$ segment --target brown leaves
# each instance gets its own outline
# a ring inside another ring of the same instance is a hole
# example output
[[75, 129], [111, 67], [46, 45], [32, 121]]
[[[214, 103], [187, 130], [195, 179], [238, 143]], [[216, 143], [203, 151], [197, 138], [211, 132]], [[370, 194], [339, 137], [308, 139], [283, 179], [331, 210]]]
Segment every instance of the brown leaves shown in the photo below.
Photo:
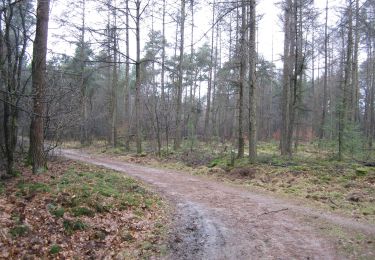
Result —
[[[51, 213], [51, 204], [56, 211], [72, 203], [76, 195], [63, 189], [56, 191], [54, 187], [55, 183], [66, 171], [73, 168], [83, 174], [91, 171], [96, 172], [105, 171], [97, 167], [80, 164], [64, 160], [51, 163], [48, 172], [38, 175], [33, 175], [28, 167], [20, 167], [21, 177], [9, 180], [6, 184], [6, 190], [0, 197], [0, 259], [39, 258], [69, 258], [113, 258], [127, 255], [125, 258], [139, 258], [143, 256], [156, 254], [158, 245], [162, 242], [159, 235], [156, 240], [153, 233], [161, 233], [155, 223], [164, 221], [164, 214], [161, 207], [141, 207], [126, 207], [121, 209], [113, 207], [108, 210], [97, 212], [93, 215], [88, 216], [84, 215], [77, 217], [72, 215], [71, 211], [65, 211], [61, 215]], [[33, 184], [37, 183], [44, 184], [51, 188], [51, 192], [41, 191], [20, 193], [20, 183]], [[63, 226], [68, 219], [73, 224], [79, 220], [85, 228], [78, 228], [69, 234]], [[142, 248], [144, 241], [153, 244], [147, 250]], [[141, 196], [154, 196], [147, 192]], [[112, 201], [110, 196], [107, 201]]]

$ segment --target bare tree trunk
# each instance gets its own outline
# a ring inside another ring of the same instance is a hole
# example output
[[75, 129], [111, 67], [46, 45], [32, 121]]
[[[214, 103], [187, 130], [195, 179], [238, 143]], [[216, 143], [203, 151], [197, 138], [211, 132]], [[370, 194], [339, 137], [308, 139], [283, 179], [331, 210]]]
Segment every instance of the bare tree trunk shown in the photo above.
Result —
[[86, 0], [82, 0], [81, 4], [82, 12], [82, 16], [81, 33], [79, 41], [80, 49], [80, 87], [81, 94], [80, 107], [81, 111], [80, 126], [80, 141], [82, 145], [87, 145], [89, 141], [88, 126], [88, 111], [87, 104], [88, 106], [87, 93], [87, 89], [85, 79], [86, 68], [85, 53], [85, 48], [86, 48], [85, 44], [86, 22]]
[[255, 0], [250, 0], [250, 37], [249, 52], [250, 58], [249, 79], [250, 83], [249, 94], [249, 159], [251, 163], [255, 162], [257, 155], [256, 143], [257, 143], [257, 134], [256, 111], [256, 99], [255, 95], [256, 89], [256, 33], [256, 4]]
[[329, 41], [328, 30], [328, 0], [326, 2], [326, 9], [325, 24], [325, 28], [324, 49], [324, 72], [323, 93], [323, 107], [322, 116], [320, 124], [319, 139], [321, 140], [324, 138], [325, 134], [325, 130], [324, 130], [326, 122], [327, 105], [328, 101], [327, 95], [328, 75], [328, 45]]
[[118, 76], [117, 61], [118, 63], [117, 56], [118, 49], [117, 42], [118, 44], [117, 35], [117, 26], [116, 1], [114, 1], [113, 6], [113, 26], [110, 31], [111, 33], [111, 41], [110, 41], [113, 45], [113, 54], [112, 63], [113, 61], [112, 70], [111, 95], [110, 114], [111, 119], [110, 122], [111, 131], [110, 132], [110, 142], [114, 148], [115, 147], [117, 146], [117, 90]]
[[136, 90], [135, 107], [136, 132], [136, 142], [137, 152], [138, 154], [142, 153], [142, 133], [140, 117], [140, 113], [141, 107], [140, 101], [141, 89], [140, 91], [141, 86], [140, 61], [140, 8], [141, 2], [142, 1], [138, 0], [136, 2], [136, 20], [135, 18], [136, 24], [136, 46], [137, 44], [136, 51], [136, 81], [135, 86]]
[[[190, 83], [190, 91], [188, 118], [188, 130], [190, 141], [190, 150], [193, 151], [195, 135], [195, 129], [194, 124], [196, 115], [194, 107], [195, 92], [195, 88], [196, 78], [195, 68], [191, 68]], [[191, 36], [190, 57], [190, 64], [194, 64], [194, 25], [195, 27], [194, 20], [194, 0], [190, 0], [191, 22]]]
[[211, 35], [211, 39], [210, 60], [210, 68], [208, 84], [207, 93], [207, 102], [205, 116], [204, 133], [205, 139], [210, 135], [209, 126], [210, 121], [211, 101], [211, 95], [212, 89], [213, 75], [214, 51], [214, 46], [215, 18], [215, 0], [214, 1], [212, 7], [212, 26], [211, 30], [212, 30]]
[[352, 111], [352, 121], [355, 122], [359, 122], [360, 118], [359, 105], [359, 74], [358, 70], [359, 64], [358, 65], [359, 45], [360, 38], [359, 31], [360, 31], [359, 24], [359, 0], [355, 0], [355, 30], [354, 34], [355, 39], [354, 42], [354, 46], [353, 53], [354, 51], [353, 60], [353, 67], [352, 69], [353, 73], [352, 78], [353, 90]]
[[241, 17], [242, 21], [241, 28], [241, 34], [240, 43], [241, 47], [240, 52], [240, 75], [239, 90], [238, 111], [239, 109], [238, 118], [238, 151], [237, 158], [243, 158], [244, 154], [244, 147], [245, 141], [244, 143], [243, 123], [244, 91], [246, 87], [246, 82], [247, 60], [247, 54], [246, 56], [247, 50], [246, 41], [247, 37], [246, 35], [247, 27], [246, 18], [247, 14], [246, 9], [246, 1], [242, 0], [241, 4], [242, 6], [242, 10]]
[[347, 110], [349, 94], [350, 96], [351, 92], [350, 83], [352, 71], [353, 39], [353, 13], [352, 4], [351, 0], [348, 0], [348, 33], [346, 55], [346, 61], [344, 73], [345, 73], [344, 78], [342, 93], [342, 101], [339, 113], [339, 129], [338, 146], [339, 144], [338, 153], [338, 159], [341, 161], [343, 158], [344, 146], [345, 144], [344, 135], [346, 127], [346, 122], [348, 118]]
[[280, 145], [281, 151], [281, 155], [285, 156], [286, 155], [291, 155], [291, 151], [288, 148], [288, 143], [287, 141], [289, 133], [290, 115], [290, 72], [291, 68], [290, 67], [291, 35], [290, 27], [291, 25], [291, 17], [292, 1], [288, 0], [286, 2], [284, 18], [284, 39], [283, 72], [283, 77], [282, 81], [283, 86], [282, 91], [282, 102], [281, 106], [282, 110], [282, 123]]
[[181, 14], [180, 37], [180, 50], [178, 68], [178, 73], [177, 92], [177, 96], [176, 119], [176, 124], [174, 146], [174, 150], [178, 150], [179, 149], [181, 144], [182, 118], [182, 95], [183, 85], [182, 87], [183, 79], [183, 67], [184, 45], [184, 40], [185, 18], [185, 0], [181, 0]]
[[32, 158], [33, 173], [36, 173], [44, 169], [46, 165], [44, 150], [44, 121], [43, 119], [45, 107], [46, 70], [47, 41], [48, 37], [49, 6], [50, 1], [48, 0], [38, 0], [37, 9], [37, 19], [35, 39], [33, 50], [32, 73], [32, 84], [34, 97], [33, 100], [33, 115], [31, 123], [30, 149]]
[[210, 129], [211, 131], [211, 135], [216, 137], [218, 135], [217, 122], [217, 111], [218, 107], [217, 102], [218, 89], [217, 84], [218, 62], [219, 62], [218, 55], [218, 44], [220, 32], [219, 23], [217, 23], [216, 28], [216, 36], [215, 49], [214, 60], [213, 73], [212, 86], [212, 91], [211, 118], [211, 125]]
[[[369, 106], [370, 112], [370, 119], [369, 128], [370, 133], [369, 142], [369, 148], [371, 149], [373, 146], [373, 140], [375, 136], [375, 74], [374, 76], [375, 70], [375, 66], [374, 55], [371, 56], [373, 57], [372, 64], [372, 78], [370, 94], [370, 108]], [[374, 53], [374, 49], [373, 47], [373, 51]]]
[[167, 152], [168, 154], [169, 144], [169, 132], [168, 123], [167, 106], [165, 94], [165, 63], [166, 53], [165, 30], [165, 25], [166, 5], [166, 0], [163, 0], [162, 29], [162, 35], [163, 39], [162, 46], [162, 52], [161, 56], [162, 60], [161, 67], [161, 96], [162, 118], [164, 122], [165, 134], [165, 136], [167, 144]]
[[125, 90], [124, 88], [125, 93], [124, 98], [125, 96], [125, 119], [126, 129], [125, 146], [125, 150], [128, 151], [130, 150], [130, 142], [131, 120], [131, 111], [130, 92], [131, 94], [130, 87], [130, 61], [129, 57], [130, 53], [129, 25], [129, 5], [128, 7], [129, 2], [130, 1], [126, 0], [125, 4], [126, 6], [126, 27], [125, 31], [126, 47], [126, 55], [125, 76]]
[[27, 20], [26, 16], [29, 11], [27, 3], [3, 1], [3, 8], [0, 12], [0, 98], [3, 104], [3, 109], [2, 114], [3, 124], [0, 128], [2, 139], [0, 136], [0, 152], [5, 156], [6, 166], [6, 172], [9, 176], [13, 174], [14, 154], [16, 150], [18, 135], [18, 123], [20, 111], [19, 104], [26, 88], [26, 83], [22, 83], [22, 74], [24, 69], [25, 55], [29, 39], [28, 35]]

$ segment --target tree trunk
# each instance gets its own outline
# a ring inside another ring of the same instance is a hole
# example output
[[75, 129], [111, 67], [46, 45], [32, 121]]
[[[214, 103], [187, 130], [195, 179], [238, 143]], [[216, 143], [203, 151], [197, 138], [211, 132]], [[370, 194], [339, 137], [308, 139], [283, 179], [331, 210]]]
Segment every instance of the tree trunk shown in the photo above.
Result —
[[212, 18], [211, 39], [210, 60], [210, 67], [208, 84], [207, 93], [207, 102], [205, 115], [204, 134], [206, 140], [210, 134], [209, 125], [210, 121], [211, 103], [212, 81], [213, 83], [213, 73], [214, 53], [213, 54], [214, 46], [214, 42], [215, 22], [215, 0], [214, 1], [212, 7]]
[[288, 0], [286, 2], [284, 18], [284, 49], [283, 62], [282, 97], [282, 102], [281, 106], [282, 110], [282, 123], [280, 144], [281, 152], [282, 157], [286, 155], [291, 155], [291, 151], [288, 147], [288, 143], [287, 141], [289, 133], [290, 115], [290, 72], [291, 68], [290, 59], [291, 53], [290, 55], [291, 47], [291, 33], [290, 29], [291, 25], [291, 17], [292, 1]]
[[241, 32], [240, 47], [241, 45], [240, 54], [240, 75], [239, 90], [238, 109], [239, 113], [238, 114], [238, 151], [237, 158], [243, 158], [244, 154], [244, 143], [243, 123], [244, 91], [246, 87], [246, 82], [247, 60], [247, 54], [246, 56], [247, 50], [246, 41], [247, 37], [246, 35], [247, 27], [246, 18], [247, 14], [246, 9], [246, 1], [242, 0], [241, 4], [242, 6], [242, 10], [241, 17], [242, 21], [241, 28]]
[[324, 137], [325, 133], [324, 127], [325, 129], [326, 120], [327, 106], [328, 100], [327, 96], [328, 78], [328, 44], [329, 40], [328, 35], [328, 0], [326, 2], [326, 9], [325, 24], [325, 28], [324, 49], [324, 68], [323, 97], [323, 107], [321, 120], [320, 125], [319, 138], [321, 141]]
[[167, 106], [165, 92], [165, 66], [166, 50], [165, 29], [165, 25], [166, 5], [166, 0], [163, 0], [162, 29], [162, 40], [163, 38], [162, 47], [162, 52], [161, 57], [162, 61], [161, 66], [161, 99], [162, 115], [162, 119], [164, 124], [166, 143], [167, 141], [167, 152], [168, 154], [169, 146], [169, 141], [168, 128], [168, 121]]
[[114, 27], [110, 29], [111, 35], [111, 41], [113, 45], [113, 54], [112, 63], [113, 61], [112, 69], [111, 96], [111, 105], [110, 114], [111, 120], [110, 124], [111, 128], [110, 135], [110, 142], [114, 148], [115, 147], [117, 146], [117, 89], [118, 79], [117, 56], [118, 52], [117, 47], [118, 49], [117, 43], [118, 45], [117, 34], [117, 21], [116, 6], [116, 2], [114, 2], [113, 11], [113, 17], [114, 21], [112, 26]]
[[180, 50], [178, 68], [178, 73], [177, 92], [177, 96], [176, 119], [176, 127], [175, 131], [174, 150], [178, 150], [180, 147], [181, 143], [182, 117], [181, 112], [182, 114], [182, 95], [183, 85], [182, 87], [183, 79], [183, 67], [184, 45], [184, 39], [185, 17], [185, 0], [181, 0], [181, 14], [180, 37]]
[[140, 112], [141, 108], [140, 99], [141, 92], [140, 88], [141, 88], [140, 60], [140, 3], [141, 5], [140, 0], [137, 0], [136, 5], [136, 81], [135, 85], [136, 91], [135, 105], [136, 133], [136, 143], [137, 153], [140, 154], [142, 153], [142, 133], [140, 117], [141, 116]]
[[353, 41], [353, 15], [352, 4], [351, 0], [348, 0], [349, 5], [348, 8], [348, 33], [346, 55], [346, 60], [344, 74], [344, 79], [342, 93], [342, 101], [339, 113], [339, 129], [338, 146], [339, 144], [338, 153], [338, 158], [340, 161], [343, 159], [343, 155], [345, 143], [344, 136], [346, 128], [346, 124], [348, 117], [347, 109], [349, 96], [352, 92], [349, 92], [350, 88], [350, 82], [352, 73], [352, 69]]
[[256, 4], [255, 0], [250, 0], [250, 37], [249, 52], [250, 58], [249, 79], [250, 83], [249, 94], [249, 159], [251, 163], [255, 162], [257, 155], [257, 151], [256, 146], [257, 140], [256, 107], [256, 99], [255, 95], [256, 89], [256, 33]]
[[38, 0], [37, 7], [37, 18], [35, 40], [33, 50], [32, 73], [32, 85], [34, 97], [33, 100], [33, 113], [30, 132], [31, 133], [30, 140], [30, 148], [32, 159], [32, 165], [33, 173], [36, 173], [44, 169], [46, 162], [45, 163], [44, 144], [44, 119], [43, 121], [45, 106], [46, 71], [47, 42], [48, 36], [49, 6], [50, 1], [48, 0]]
[[360, 30], [359, 25], [360, 27], [359, 16], [359, 0], [355, 0], [355, 36], [353, 54], [353, 64], [352, 73], [353, 71], [352, 80], [353, 87], [352, 108], [352, 113], [351, 118], [353, 122], [359, 122], [360, 118], [359, 101], [360, 96], [359, 91], [359, 74], [358, 70], [359, 64], [358, 65], [359, 48], [360, 34]]
[[82, 145], [87, 145], [89, 141], [88, 132], [88, 110], [87, 105], [88, 105], [86, 84], [85, 80], [86, 66], [85, 55], [85, 51], [86, 45], [85, 47], [86, 19], [85, 15], [86, 9], [86, 0], [82, 0], [81, 4], [82, 12], [82, 24], [81, 33], [79, 41], [80, 49], [80, 87], [81, 95], [80, 106], [81, 112], [80, 110], [81, 115], [80, 122], [80, 141]]
[[125, 96], [124, 94], [125, 100], [125, 123], [126, 127], [125, 146], [125, 150], [128, 151], [130, 150], [130, 143], [131, 121], [131, 112], [130, 93], [131, 95], [130, 86], [130, 61], [129, 57], [130, 53], [129, 32], [129, 11], [128, 0], [126, 0], [125, 5], [126, 3], [126, 26], [125, 30], [126, 48], [126, 55], [125, 76], [125, 84], [124, 88]]

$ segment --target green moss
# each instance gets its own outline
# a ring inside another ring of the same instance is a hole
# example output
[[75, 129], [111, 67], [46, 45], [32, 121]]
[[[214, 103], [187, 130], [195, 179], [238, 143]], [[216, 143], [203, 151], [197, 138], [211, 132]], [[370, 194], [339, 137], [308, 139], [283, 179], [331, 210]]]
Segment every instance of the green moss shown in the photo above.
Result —
[[24, 236], [29, 232], [29, 228], [25, 225], [18, 225], [10, 229], [10, 234], [15, 238], [19, 237]]
[[329, 183], [332, 179], [332, 177], [328, 175], [327, 175], [323, 174], [325, 175], [320, 175], [319, 178], [320, 180], [326, 183]]
[[356, 175], [359, 176], [363, 176], [367, 175], [369, 171], [368, 168], [361, 167], [363, 168], [356, 168]]
[[77, 208], [73, 208], [72, 211], [73, 215], [77, 217], [82, 216], [86, 216], [93, 217], [95, 215], [94, 211], [85, 207], [75, 207]]
[[18, 182], [17, 187], [18, 188], [17, 195], [20, 196], [26, 196], [33, 193], [46, 192], [50, 192], [51, 190], [51, 189], [47, 184], [43, 183], [35, 182], [37, 183], [28, 182], [24, 182], [26, 181], [22, 180]]
[[81, 220], [80, 219], [76, 220], [67, 220], [67, 219], [63, 221], [63, 226], [65, 230], [68, 234], [72, 234], [74, 231], [83, 230], [87, 228], [87, 225]]
[[53, 204], [48, 204], [47, 207], [50, 213], [54, 216], [58, 218], [62, 218], [63, 217], [65, 212], [64, 208], [60, 207], [60, 208], [56, 206]]
[[123, 200], [121, 204], [125, 206], [136, 207], [138, 207], [141, 203], [140, 198], [137, 196], [133, 194], [126, 194], [123, 198]]
[[2, 182], [0, 182], [0, 195], [3, 195], [5, 192], [5, 184]]
[[216, 166], [227, 166], [228, 164], [228, 159], [224, 157], [219, 157], [221, 158], [217, 158], [211, 161], [208, 165], [209, 168], [212, 168]]
[[53, 255], [53, 254], [57, 254], [63, 249], [58, 245], [52, 245], [50, 248], [49, 253]]
[[366, 206], [360, 210], [362, 214], [366, 216], [371, 215], [375, 215], [375, 206], [373, 205], [368, 205], [370, 206]]
[[[64, 204], [62, 204], [66, 210], [71, 212], [74, 217], [87, 216], [91, 217], [98, 213], [108, 212], [112, 209], [116, 209], [123, 210], [131, 208], [141, 211], [144, 216], [144, 210], [148, 210], [154, 205], [160, 205], [157, 198], [148, 193], [146, 189], [140, 185], [133, 179], [125, 177], [121, 174], [107, 170], [97, 169], [94, 171], [78, 171], [74, 169], [69, 169], [59, 180], [55, 180], [58, 193], [65, 194], [63, 198]], [[69, 229], [69, 225], [66, 227]]]

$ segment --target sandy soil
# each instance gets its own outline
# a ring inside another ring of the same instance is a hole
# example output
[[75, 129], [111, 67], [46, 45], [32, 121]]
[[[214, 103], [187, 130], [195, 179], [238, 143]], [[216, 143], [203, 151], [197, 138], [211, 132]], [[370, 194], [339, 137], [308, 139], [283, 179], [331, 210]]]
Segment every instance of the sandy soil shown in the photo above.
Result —
[[[321, 222], [334, 224], [350, 230], [362, 232], [372, 237], [375, 235], [375, 225], [359, 222], [353, 219], [331, 214], [291, 201], [252, 191], [236, 186], [209, 180], [205, 178], [168, 170], [151, 168], [122, 162], [96, 155], [90, 155], [78, 150], [63, 149], [60, 154], [68, 158], [103, 166], [115, 170], [120, 171], [144, 181], [152, 186], [176, 207], [173, 217], [173, 227], [170, 237], [170, 253], [167, 258], [172, 259], [335, 259], [356, 258], [356, 256], [345, 255], [338, 250], [334, 242], [320, 230], [324, 228], [316, 224]], [[370, 259], [375, 256], [375, 250], [369, 249], [365, 258]], [[369, 241], [374, 245], [374, 241]]]

